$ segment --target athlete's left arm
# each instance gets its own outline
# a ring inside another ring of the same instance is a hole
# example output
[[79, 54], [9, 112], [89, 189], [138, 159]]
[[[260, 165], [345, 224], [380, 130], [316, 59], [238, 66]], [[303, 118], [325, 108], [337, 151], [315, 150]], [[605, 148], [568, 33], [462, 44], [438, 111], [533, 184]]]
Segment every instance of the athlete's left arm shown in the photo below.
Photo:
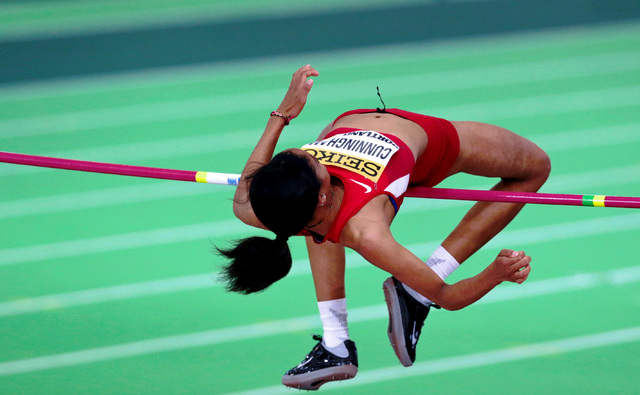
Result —
[[[267, 125], [262, 135], [248, 159], [242, 172], [240, 181], [235, 192], [233, 210], [236, 217], [249, 225], [261, 228], [265, 228], [254, 214], [248, 198], [249, 183], [246, 178], [261, 166], [269, 162], [273, 156], [276, 145], [285, 126], [284, 118], [271, 116], [268, 121]], [[293, 75], [288, 89], [283, 100], [276, 111], [292, 119], [298, 116], [306, 104], [307, 98], [314, 81], [308, 77], [320, 75], [310, 64], [297, 70]]]
[[388, 226], [384, 221], [368, 220], [360, 218], [360, 223], [356, 222], [351, 224], [350, 238], [344, 244], [356, 251], [372, 264], [390, 273], [402, 282], [447, 310], [457, 310], [465, 307], [478, 300], [503, 281], [521, 282], [525, 280], [530, 270], [529, 264], [530, 258], [521, 253], [508, 250], [503, 250], [493, 262], [477, 275], [450, 285], [446, 283], [419, 258], [397, 242], [392, 235]]

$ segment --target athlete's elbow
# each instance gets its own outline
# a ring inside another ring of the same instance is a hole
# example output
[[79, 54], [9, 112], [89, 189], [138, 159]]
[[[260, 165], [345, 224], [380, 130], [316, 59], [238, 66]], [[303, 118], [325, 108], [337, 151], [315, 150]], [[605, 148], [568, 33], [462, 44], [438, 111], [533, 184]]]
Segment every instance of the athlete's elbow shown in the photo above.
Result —
[[241, 205], [235, 202], [234, 201], [233, 208], [233, 212], [234, 216], [243, 222], [245, 222], [243, 218], [245, 217], [243, 207], [242, 209]]
[[466, 307], [471, 303], [456, 292], [452, 292], [451, 285], [445, 284], [441, 292], [433, 300], [437, 305], [446, 310], [451, 311], [455, 311], [460, 310]]
[[457, 311], [467, 306], [454, 300], [451, 300], [451, 298], [439, 298], [433, 301], [435, 303], [442, 308], [449, 311]]
[[452, 302], [454, 303], [448, 301], [444, 302], [438, 303], [438, 307], [439, 306], [446, 310], [451, 311], [455, 311], [460, 310], [468, 305], [464, 304], [463, 304]]
[[240, 203], [234, 202], [233, 207], [233, 212], [236, 217], [237, 218], [247, 225], [253, 226], [257, 226], [257, 221], [254, 214], [250, 208], [248, 209], [246, 204], [242, 204]]

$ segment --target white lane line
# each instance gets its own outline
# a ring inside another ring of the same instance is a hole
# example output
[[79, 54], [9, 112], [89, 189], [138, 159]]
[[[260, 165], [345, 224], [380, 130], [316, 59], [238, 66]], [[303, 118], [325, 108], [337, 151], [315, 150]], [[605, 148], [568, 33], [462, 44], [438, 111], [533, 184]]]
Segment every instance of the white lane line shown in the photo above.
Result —
[[[490, 119], [511, 119], [541, 114], [555, 114], [573, 111], [585, 111], [626, 106], [640, 105], [640, 85], [634, 86], [550, 95], [461, 105], [446, 107], [423, 109], [422, 112], [450, 119], [458, 119], [491, 121]], [[207, 136], [195, 136], [157, 141], [123, 144], [96, 148], [44, 153], [49, 156], [66, 158], [132, 164], [145, 160], [155, 160], [173, 157], [238, 150], [250, 149], [260, 134], [257, 130], [220, 133]], [[637, 142], [640, 138], [636, 132], [639, 128], [636, 123], [582, 130], [563, 132], [556, 135], [544, 135], [528, 137], [544, 148], [552, 151], [587, 148], [599, 145], [609, 145]], [[45, 168], [4, 164], [0, 163], [0, 177], [31, 174], [54, 171], [60, 171]], [[298, 134], [284, 134], [281, 139], [281, 143], [287, 146], [301, 146], [306, 139]], [[327, 124], [323, 122], [296, 125], [307, 130], [320, 130]], [[223, 171], [220, 169], [189, 169], [207, 171]], [[4, 132], [0, 120], [0, 139]], [[91, 125], [98, 125], [98, 121], [91, 121]], [[105, 112], [104, 117], [111, 119], [109, 114]]]
[[233, 234], [240, 235], [250, 232], [255, 232], [254, 228], [250, 228], [237, 220], [229, 220], [166, 228], [138, 232], [52, 243], [26, 247], [19, 247], [0, 250], [0, 266], [12, 265], [37, 261], [91, 254], [99, 254], [113, 251], [173, 243], [227, 236]]
[[[640, 51], [624, 52], [594, 55], [576, 58], [548, 60], [450, 71], [444, 71], [371, 79], [364, 79], [352, 82], [318, 84], [314, 89], [313, 102], [317, 105], [337, 102], [335, 92], [340, 91], [340, 101], [352, 101], [368, 94], [370, 86], [406, 87], [410, 92], [431, 93], [461, 89], [505, 86], [528, 82], [540, 82], [582, 76], [594, 76], [640, 69]], [[118, 127], [179, 120], [218, 115], [227, 115], [267, 109], [282, 96], [282, 88], [260, 91], [132, 105], [124, 107], [104, 108], [0, 120], [0, 138], [21, 137], [68, 132], [78, 132], [109, 127]], [[543, 102], [548, 98], [568, 105], [581, 97], [581, 92], [574, 92], [534, 97], [531, 99]], [[487, 114], [469, 116], [453, 107], [449, 109], [433, 107], [425, 111], [453, 113], [457, 119], [462, 114], [470, 119], [485, 119]], [[626, 87], [591, 90], [591, 95], [596, 96], [610, 92], [638, 91], [631, 86]], [[507, 112], [510, 106], [503, 100], [490, 112], [491, 116]], [[616, 100], [617, 95], [613, 94], [611, 99], [602, 102], [610, 103], [606, 107], [626, 105], [621, 99]], [[387, 93], [386, 98], [398, 96], [398, 90]], [[639, 96], [626, 94], [625, 99]], [[247, 108], [247, 103], [253, 104]]]
[[[323, 392], [334, 390], [345, 390], [365, 385], [419, 376], [425, 376], [440, 373], [518, 361], [535, 358], [541, 358], [588, 350], [625, 344], [640, 341], [640, 327], [632, 327], [619, 330], [524, 345], [485, 352], [463, 355], [416, 363], [409, 369], [398, 366], [359, 372], [356, 378], [334, 384], [328, 384], [322, 387]], [[231, 393], [226, 395], [264, 395], [291, 394], [291, 390], [281, 385], [255, 389], [247, 391]]]
[[[127, 299], [219, 286], [212, 274], [200, 274], [159, 280], [56, 294], [4, 302], [0, 303], [0, 317], [35, 313], [52, 310]], [[640, 213], [635, 215], [574, 222], [556, 225], [531, 228], [514, 231], [507, 231], [497, 237], [495, 244], [521, 247], [530, 243], [536, 243], [594, 235], [640, 228]], [[612, 278], [605, 280], [591, 276], [582, 278], [588, 278], [587, 286], [595, 281], [599, 283], [604, 281], [616, 284], [633, 281], [640, 276], [640, 272], [634, 269], [609, 272]], [[438, 240], [408, 246], [417, 256], [427, 256], [440, 244]], [[294, 263], [289, 276], [306, 275], [310, 273], [307, 259], [297, 259]], [[362, 257], [350, 251], [347, 255], [347, 268], [351, 269], [368, 265]], [[496, 290], [484, 298], [498, 298], [501, 291]], [[580, 278], [572, 278], [571, 283], [575, 285]]]
[[[159, 338], [97, 348], [0, 363], [0, 376], [17, 374], [50, 369], [67, 367], [103, 361], [205, 346], [301, 331], [318, 329], [319, 318], [316, 314], [283, 320], [263, 322], [241, 326]], [[491, 293], [477, 303], [482, 304], [500, 302], [560, 293], [606, 285], [621, 285], [611, 279], [631, 274], [631, 278], [640, 280], [640, 266], [599, 273], [583, 274], [533, 282], [529, 285], [525, 284], [497, 288], [493, 293], [498, 293], [498, 297], [488, 298]], [[350, 309], [349, 314], [350, 324], [387, 318], [386, 305], [375, 305], [366, 307]]]
[[526, 282], [521, 285], [508, 283], [496, 288], [478, 302], [480, 304], [490, 303], [520, 299], [526, 299], [531, 297], [548, 295], [567, 291], [582, 290], [602, 286], [616, 286], [638, 282], [640, 281], [640, 266], [633, 266], [629, 267], [617, 269], [604, 272], [588, 273], [582, 273], [556, 278]]
[[[230, 152], [239, 150], [250, 151], [252, 142], [256, 142], [262, 133], [258, 130], [250, 131], [246, 130], [212, 134], [207, 136], [195, 136], [138, 143], [131, 143], [74, 150], [51, 152], [44, 155], [53, 157], [129, 164], [135, 164], [145, 161], [184, 156], [191, 156], [201, 154], [210, 154]], [[45, 172], [60, 171], [42, 167], [16, 165], [0, 163], [0, 177], [31, 174]], [[283, 134], [279, 142], [287, 146], [302, 146], [310, 137], [305, 139], [295, 134]], [[303, 125], [309, 130], [321, 130], [326, 126], [326, 122]], [[222, 169], [195, 169], [184, 169], [182, 170], [201, 171], [214, 171], [223, 172]]]
[[546, 115], [561, 114], [571, 112], [583, 112], [635, 106], [640, 105], [640, 91], [637, 86], [630, 85], [625, 87], [607, 88], [586, 91], [563, 93], [503, 100], [499, 100], [468, 104], [462, 104], [445, 108], [425, 108], [415, 110], [419, 112], [427, 113], [447, 119], [458, 120], [462, 117], [466, 120], [477, 120], [492, 123], [497, 120], [515, 119], [537, 115]]
[[531, 136], [530, 139], [532, 140], [543, 149], [549, 153], [556, 152], [562, 152], [596, 147], [600, 147], [620, 144], [635, 143], [640, 141], [638, 130], [640, 130], [640, 122], [620, 125], [609, 125], [602, 127], [587, 129], [566, 131], [562, 132]]
[[[256, 229], [246, 226], [236, 219], [223, 221], [212, 222], [123, 234], [22, 247], [8, 248], [0, 250], [0, 267], [10, 265], [92, 254], [97, 254], [128, 249], [217, 237], [255, 233]], [[517, 244], [565, 239], [591, 235], [636, 230], [640, 227], [640, 213], [626, 214], [546, 226], [516, 230], [501, 233], [490, 242], [488, 246], [511, 244]], [[431, 246], [432, 242], [418, 244], [413, 247], [421, 252], [417, 255], [422, 255], [422, 246], [426, 245]], [[581, 208], [585, 210], [594, 210], [594, 208]]]
[[490, 248], [498, 248], [498, 246], [521, 245], [548, 242], [557, 242], [564, 240], [572, 239], [597, 235], [604, 235], [610, 233], [628, 232], [640, 229], [640, 213], [636, 212], [631, 214], [599, 218], [580, 221], [515, 230], [504, 232], [499, 234], [486, 245]]
[[181, 198], [197, 195], [206, 194], [212, 199], [219, 200], [226, 199], [234, 195], [235, 188], [231, 186], [213, 186], [208, 184], [168, 181], [157, 182], [149, 180], [139, 185], [101, 189], [83, 192], [67, 193], [56, 195], [28, 198], [4, 202], [0, 202], [0, 219], [16, 218], [97, 208], [166, 199]]
[[0, 317], [12, 316], [47, 311], [53, 311], [74, 306], [81, 306], [156, 295], [208, 288], [218, 286], [215, 274], [199, 274], [193, 275], [122, 285], [55, 294], [0, 303]]
[[102, 361], [131, 357], [153, 353], [207, 346], [227, 342], [297, 331], [315, 327], [318, 319], [315, 315], [310, 316], [223, 329], [145, 340], [117, 345], [34, 358], [5, 362], [0, 363], [0, 376], [12, 375], [16, 374], [71, 366]]

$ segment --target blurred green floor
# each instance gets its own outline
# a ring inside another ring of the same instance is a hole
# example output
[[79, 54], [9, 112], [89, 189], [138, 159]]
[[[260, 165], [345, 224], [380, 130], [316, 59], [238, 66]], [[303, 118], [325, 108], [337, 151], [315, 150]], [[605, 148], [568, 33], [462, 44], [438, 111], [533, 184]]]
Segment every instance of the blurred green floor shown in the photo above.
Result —
[[[553, 173], [543, 192], [640, 196], [640, 24], [622, 24], [340, 52], [28, 84], [0, 89], [0, 150], [5, 151], [190, 170], [238, 172], [297, 67], [311, 62], [320, 72], [304, 113], [287, 128], [280, 147], [299, 146], [314, 138], [324, 125], [346, 109], [378, 106], [377, 85], [387, 105], [457, 120], [474, 120], [499, 124], [535, 141], [552, 156]], [[217, 260], [210, 247], [255, 232], [234, 219], [231, 209], [232, 188], [42, 169], [0, 164], [0, 394], [152, 393], [292, 393], [279, 384], [281, 374], [298, 363], [314, 344], [308, 334], [322, 331], [302, 239], [292, 242], [295, 262], [292, 274], [263, 294], [246, 297], [228, 294], [214, 281]], [[480, 303], [458, 312], [435, 311], [429, 318], [419, 346], [417, 365], [406, 370], [398, 364], [386, 338], [386, 315], [381, 288], [385, 273], [350, 255], [347, 273], [351, 336], [358, 344], [361, 371], [353, 381], [323, 386], [325, 392], [380, 394], [453, 393], [495, 394], [586, 393], [640, 393], [637, 368], [640, 363], [640, 269], [636, 245], [640, 228], [640, 214], [634, 210], [569, 207], [529, 206], [501, 235], [467, 262], [450, 278], [452, 282], [475, 274], [503, 248], [523, 249], [533, 257], [533, 272], [525, 285], [502, 285]], [[469, 203], [407, 199], [393, 227], [396, 238], [425, 259], [470, 207]], [[496, 181], [456, 175], [441, 186], [486, 189]]]

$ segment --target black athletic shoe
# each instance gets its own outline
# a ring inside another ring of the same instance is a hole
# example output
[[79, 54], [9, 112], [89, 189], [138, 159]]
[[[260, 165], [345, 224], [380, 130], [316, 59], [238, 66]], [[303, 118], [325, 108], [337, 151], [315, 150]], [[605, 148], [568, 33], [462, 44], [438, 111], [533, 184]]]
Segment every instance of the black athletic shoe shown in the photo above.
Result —
[[358, 368], [357, 350], [354, 342], [347, 339], [344, 343], [349, 353], [348, 357], [342, 358], [337, 356], [326, 350], [322, 343], [322, 337], [317, 335], [313, 335], [313, 339], [319, 341], [312, 350], [298, 366], [286, 372], [282, 379], [282, 384], [294, 388], [308, 390], [317, 390], [322, 385], [328, 382], [342, 380], [350, 379], [356, 376]]
[[440, 308], [436, 305], [426, 306], [420, 303], [407, 293], [401, 282], [394, 277], [391, 277], [383, 282], [383, 288], [388, 309], [389, 315], [388, 337], [395, 352], [402, 365], [406, 367], [412, 366], [415, 360], [416, 352], [416, 347], [424, 322], [427, 317], [431, 307]]

